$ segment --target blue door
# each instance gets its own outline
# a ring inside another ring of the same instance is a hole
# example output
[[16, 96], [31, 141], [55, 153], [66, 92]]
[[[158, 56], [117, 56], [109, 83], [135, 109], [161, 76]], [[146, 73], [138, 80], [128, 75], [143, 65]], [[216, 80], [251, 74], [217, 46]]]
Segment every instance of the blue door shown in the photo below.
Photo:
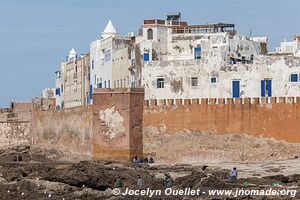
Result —
[[240, 98], [240, 81], [238, 80], [233, 80], [232, 83], [232, 92], [233, 98]]
[[261, 97], [271, 97], [272, 95], [272, 80], [268, 79], [270, 80], [261, 80]]

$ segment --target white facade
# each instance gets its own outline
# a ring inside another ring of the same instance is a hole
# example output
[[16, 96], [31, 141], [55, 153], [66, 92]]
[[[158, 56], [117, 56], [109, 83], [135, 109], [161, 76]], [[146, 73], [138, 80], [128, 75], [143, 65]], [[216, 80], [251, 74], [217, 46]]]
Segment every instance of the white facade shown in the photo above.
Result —
[[58, 109], [65, 108], [69, 108], [81, 106], [88, 104], [90, 101], [90, 79], [89, 81], [90, 59], [89, 54], [82, 55], [78, 58], [76, 51], [72, 48], [68, 55], [66, 61], [61, 61], [60, 70], [56, 72], [55, 88], [56, 108]]
[[60, 70], [59, 70], [54, 73], [56, 74], [55, 81], [55, 92], [56, 104], [56, 108], [62, 108], [63, 106], [63, 88], [64, 74], [64, 70], [66, 62], [65, 61], [61, 61], [60, 66]]
[[[211, 65], [202, 60], [170, 61], [155, 61], [147, 63], [143, 69], [143, 86], [145, 89], [145, 99], [166, 99], [185, 98], [189, 99], [194, 98], [233, 98], [233, 81], [238, 82], [238, 97], [242, 98], [249, 97], [274, 96], [274, 97], [293, 96], [300, 96], [300, 84], [299, 80], [300, 70], [300, 59], [292, 56], [260, 56], [251, 64], [229, 64]], [[161, 88], [158, 88], [158, 79], [163, 79], [165, 85]], [[270, 81], [271, 86], [264, 85], [267, 81]], [[194, 85], [191, 83], [194, 77]], [[267, 91], [270, 87], [270, 92]]]
[[134, 42], [131, 41], [134, 36], [120, 36], [110, 19], [105, 29], [102, 33], [101, 39], [96, 40], [90, 43], [90, 70], [91, 74], [90, 78], [91, 90], [94, 88], [105, 88], [130, 87], [131, 85], [130, 67], [132, 66], [133, 60], [131, 59], [135, 59]]
[[281, 54], [293, 54], [295, 56], [300, 57], [300, 45], [299, 36], [296, 36], [294, 40], [295, 41], [289, 42], [288, 43], [285, 39], [285, 41], [280, 43], [280, 47], [278, 47], [276, 48], [276, 52], [274, 53]]
[[110, 88], [112, 84], [112, 52], [113, 38], [117, 37], [118, 35], [116, 28], [115, 28], [112, 23], [110, 19], [105, 29], [102, 34], [101, 39], [96, 40], [91, 43], [90, 46], [90, 75], [91, 73], [90, 79], [90, 83], [92, 88]]

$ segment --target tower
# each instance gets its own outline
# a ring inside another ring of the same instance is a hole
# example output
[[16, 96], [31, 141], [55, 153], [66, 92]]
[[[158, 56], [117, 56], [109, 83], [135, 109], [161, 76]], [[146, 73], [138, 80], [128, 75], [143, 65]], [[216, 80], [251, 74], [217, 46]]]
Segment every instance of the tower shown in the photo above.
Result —
[[107, 39], [105, 38], [113, 37], [117, 35], [118, 35], [118, 33], [116, 29], [112, 23], [112, 22], [113, 21], [109, 20], [107, 25], [105, 29], [102, 33], [102, 39]]

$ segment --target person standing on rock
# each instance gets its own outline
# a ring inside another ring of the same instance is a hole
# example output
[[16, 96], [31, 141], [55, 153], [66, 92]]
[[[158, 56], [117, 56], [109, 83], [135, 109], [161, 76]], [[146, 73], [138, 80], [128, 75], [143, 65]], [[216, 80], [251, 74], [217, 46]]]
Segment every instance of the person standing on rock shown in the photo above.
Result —
[[238, 176], [238, 172], [236, 167], [235, 167], [231, 170], [230, 175], [230, 180], [231, 182], [235, 182], [237, 180]]
[[123, 184], [121, 180], [121, 178], [119, 175], [116, 179], [114, 186], [114, 188], [120, 188], [124, 185]]
[[137, 181], [137, 185], [139, 186], [143, 186], [144, 185], [144, 181], [141, 177], [140, 175]]
[[164, 173], [165, 176], [164, 181], [164, 186], [168, 188], [172, 187], [173, 183], [173, 179], [171, 177], [169, 173]]

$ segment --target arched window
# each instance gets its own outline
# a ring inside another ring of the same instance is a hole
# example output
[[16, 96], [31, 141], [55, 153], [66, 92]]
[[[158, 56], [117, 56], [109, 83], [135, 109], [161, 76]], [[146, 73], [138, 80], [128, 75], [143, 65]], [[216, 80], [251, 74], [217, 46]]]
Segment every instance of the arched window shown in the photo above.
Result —
[[148, 40], [152, 40], [153, 38], [153, 30], [151, 28], [147, 30], [147, 38]]

